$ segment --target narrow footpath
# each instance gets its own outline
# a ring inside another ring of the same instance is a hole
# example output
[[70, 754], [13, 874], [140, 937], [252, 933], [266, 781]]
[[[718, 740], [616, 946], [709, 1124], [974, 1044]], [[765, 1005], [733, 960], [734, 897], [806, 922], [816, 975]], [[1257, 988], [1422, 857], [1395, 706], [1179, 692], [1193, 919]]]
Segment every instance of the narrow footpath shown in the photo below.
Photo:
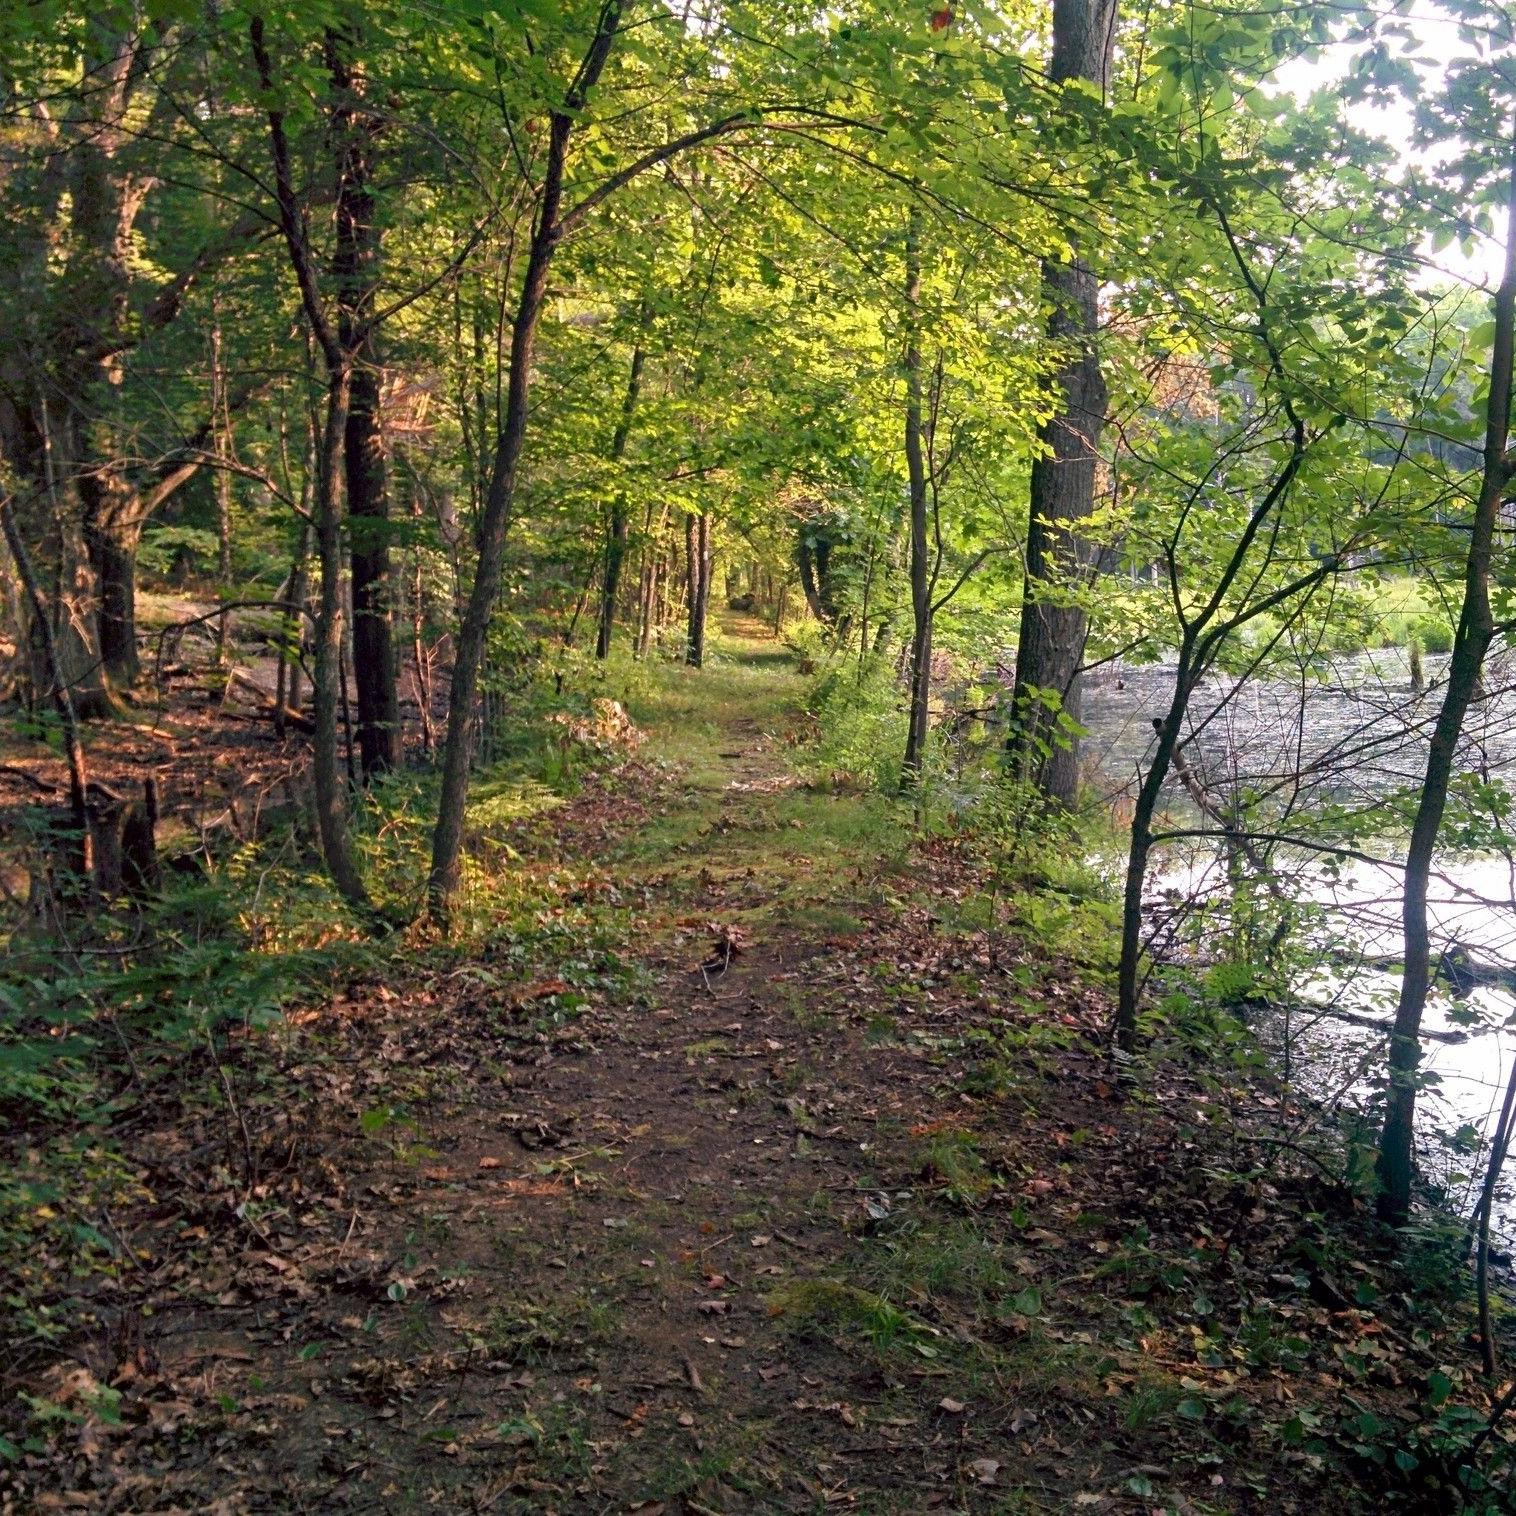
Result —
[[[1317, 1511], [1334, 1468], [1281, 1430], [1322, 1388], [1304, 1338], [1326, 1359], [1373, 1330], [1280, 1275], [1301, 1217], [1322, 1203], [1307, 1181], [1202, 1160], [1196, 1132], [1218, 1126], [1216, 1093], [1175, 1074], [1156, 1099], [1120, 1101], [1096, 1041], [1109, 1007], [1044, 936], [989, 930], [975, 863], [957, 844], [915, 839], [895, 801], [797, 777], [803, 683], [778, 646], [747, 627], [703, 672], [667, 671], [628, 699], [643, 745], [564, 804], [508, 824], [483, 845], [509, 850], [521, 894], [516, 923], [475, 956], [358, 981], [273, 1036], [277, 1068], [238, 1067], [239, 1108], [279, 1111], [198, 1160], [177, 1151], [169, 1125], [135, 1155], [149, 1186], [179, 1185], [180, 1204], [115, 1218], [142, 1262], [122, 1278], [87, 1354], [57, 1370], [59, 1405], [89, 1372], [119, 1395], [114, 1423], [70, 1430], [3, 1509], [255, 1512], [820, 1512]], [[1397, 1381], [1367, 1371], [1353, 1387], [1364, 1405]]]

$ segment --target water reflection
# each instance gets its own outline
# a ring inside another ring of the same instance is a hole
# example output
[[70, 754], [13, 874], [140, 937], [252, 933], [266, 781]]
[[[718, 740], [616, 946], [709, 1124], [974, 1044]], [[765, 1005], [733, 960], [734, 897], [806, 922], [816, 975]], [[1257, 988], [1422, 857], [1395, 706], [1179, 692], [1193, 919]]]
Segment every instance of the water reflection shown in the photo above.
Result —
[[[1427, 688], [1414, 689], [1408, 658], [1396, 650], [1332, 659], [1304, 659], [1282, 679], [1212, 676], [1193, 696], [1184, 749], [1191, 785], [1171, 776], [1160, 831], [1212, 831], [1245, 800], [1279, 885], [1316, 920], [1306, 931], [1330, 958], [1327, 970], [1301, 974], [1291, 990], [1299, 1005], [1264, 1018], [1258, 1033], [1301, 1086], [1320, 1099], [1361, 1106], [1371, 1096], [1398, 984], [1394, 966], [1402, 948], [1400, 855], [1438, 706], [1444, 657], [1426, 659]], [[1467, 1214], [1478, 1192], [1466, 1139], [1493, 1130], [1516, 1046], [1516, 1032], [1506, 1026], [1516, 1010], [1516, 872], [1506, 857], [1449, 852], [1440, 857], [1429, 903], [1435, 954], [1478, 965], [1477, 983], [1451, 984], [1445, 973], [1427, 1008], [1424, 1066], [1434, 1078], [1421, 1101], [1423, 1171], [1447, 1186], [1449, 1204]], [[1175, 675], [1173, 665], [1107, 668], [1089, 679], [1084, 695], [1085, 761], [1111, 798], [1134, 792], [1154, 742], [1153, 719], [1167, 712]], [[1170, 841], [1150, 883], [1155, 952], [1183, 954], [1182, 904], [1213, 899], [1228, 888], [1220, 838]], [[1507, 670], [1495, 666], [1473, 711], [1457, 763], [1459, 772], [1496, 780], [1516, 778], [1516, 699]], [[1324, 812], [1355, 819], [1361, 834], [1382, 840], [1354, 846], [1366, 859], [1318, 853], [1287, 839], [1306, 836]], [[1501, 1229], [1516, 1233], [1516, 1200], [1506, 1194]], [[1463, 1128], [1463, 1144], [1447, 1141]]]

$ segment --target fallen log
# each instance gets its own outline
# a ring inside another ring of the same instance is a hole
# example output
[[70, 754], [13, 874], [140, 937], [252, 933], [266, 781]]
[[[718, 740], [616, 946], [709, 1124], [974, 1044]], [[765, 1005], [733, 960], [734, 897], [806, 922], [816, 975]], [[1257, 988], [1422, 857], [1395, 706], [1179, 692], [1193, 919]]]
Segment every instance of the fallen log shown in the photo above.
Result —
[[314, 723], [311, 717], [300, 711], [286, 705], [281, 707], [278, 701], [249, 675], [239, 669], [234, 669], [227, 675], [227, 688], [245, 692], [253, 704], [265, 715], [271, 718], [282, 715], [285, 724], [307, 734], [314, 733]]
[[41, 793], [57, 793], [59, 786], [43, 779], [16, 765], [0, 762], [0, 775], [20, 779]]

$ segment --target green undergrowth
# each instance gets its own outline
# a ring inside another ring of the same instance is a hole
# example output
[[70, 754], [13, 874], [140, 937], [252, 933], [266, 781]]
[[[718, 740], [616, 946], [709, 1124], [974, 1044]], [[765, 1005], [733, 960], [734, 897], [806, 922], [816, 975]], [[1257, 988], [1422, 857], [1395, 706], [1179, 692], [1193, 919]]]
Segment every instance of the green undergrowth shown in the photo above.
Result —
[[[1451, 1258], [1426, 1239], [1394, 1258], [1365, 1248], [1361, 1230], [1332, 1203], [1331, 1191], [1232, 1156], [1219, 1098], [1210, 1122], [1180, 1131], [1189, 1155], [1184, 1165], [1122, 1193], [1127, 1157], [1106, 1121], [1047, 1140], [1060, 1126], [1059, 1066], [1021, 1057], [990, 1090], [953, 1054], [943, 1064], [960, 1070], [975, 1126], [921, 1130], [899, 1156], [916, 1182], [873, 1191], [841, 1256], [772, 1290], [767, 1307], [797, 1337], [902, 1390], [900, 1412], [921, 1414], [903, 1388], [917, 1381], [943, 1420], [1010, 1418], [1020, 1446], [1054, 1449], [1072, 1433], [1123, 1480], [1106, 1493], [1140, 1499], [1152, 1510], [1313, 1509], [1319, 1491], [1337, 1486], [1349, 1510], [1374, 1490], [1387, 1510], [1508, 1511], [1513, 1450], [1508, 1439], [1484, 1440], [1487, 1415], [1477, 1365], [1463, 1347], [1470, 1311]], [[1217, 1501], [1198, 1505], [1188, 1493], [1211, 1484]], [[1138, 1115], [1120, 1142], [1131, 1142], [1147, 1119]], [[1246, 1198], [1229, 1214], [1228, 1193]]]

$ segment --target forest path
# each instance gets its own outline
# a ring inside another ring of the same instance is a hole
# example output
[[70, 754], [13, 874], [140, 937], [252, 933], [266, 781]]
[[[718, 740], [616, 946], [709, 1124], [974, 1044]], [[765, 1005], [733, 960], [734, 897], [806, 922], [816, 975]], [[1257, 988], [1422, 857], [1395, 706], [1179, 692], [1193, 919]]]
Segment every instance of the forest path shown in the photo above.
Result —
[[[600, 798], [546, 814], [514, 838], [529, 870], [554, 876], [573, 899], [614, 901], [624, 914], [623, 968], [566, 1020], [549, 1012], [495, 1082], [477, 1070], [415, 1116], [428, 1154], [416, 1172], [374, 1178], [410, 1214], [406, 1283], [419, 1342], [381, 1412], [345, 1433], [363, 1447], [323, 1499], [360, 1508], [377, 1492], [396, 1508], [612, 1512], [1066, 1510], [1072, 1480], [1110, 1483], [1106, 1455], [1078, 1455], [1058, 1417], [1039, 1456], [1029, 1456], [1031, 1433], [1071, 1376], [1032, 1329], [1037, 1269], [975, 1220], [982, 1203], [1013, 1198], [1002, 1177], [1040, 1164], [1029, 1143], [979, 1124], [984, 1108], [962, 1086], [980, 1054], [966, 1037], [965, 1006], [983, 1013], [990, 965], [983, 934], [943, 917], [974, 912], [953, 857], [918, 845], [892, 799], [803, 783], [792, 764], [804, 685], [787, 653], [755, 623], [735, 620], [705, 670], [664, 670], [654, 689], [627, 694], [651, 754], [676, 760], [674, 775], [629, 786], [629, 813], [609, 822]], [[572, 974], [561, 949], [547, 977], [510, 992], [515, 1007], [559, 1004]], [[1060, 1121], [1038, 1140], [1052, 1152], [1086, 1101], [1070, 1089]], [[366, 1251], [394, 1271], [393, 1225], [377, 1221]], [[1045, 1008], [1073, 1022], [1067, 989], [1048, 987]], [[971, 1315], [1001, 1309], [992, 1350]], [[495, 997], [485, 990], [472, 1003], [486, 1021]], [[579, 962], [593, 982], [596, 953]]]
[[[91, 1412], [52, 1420], [0, 1514], [45, 1509], [248, 1512], [812, 1513], [1318, 1510], [1315, 1465], [1296, 1459], [1280, 1486], [1274, 1436], [1224, 1445], [1197, 1421], [1239, 1390], [1232, 1358], [1204, 1363], [1189, 1296], [1211, 1290], [1203, 1313], [1245, 1310], [1194, 1238], [1215, 1232], [1255, 1293], [1310, 1204], [1276, 1176], [1273, 1202], [1189, 1154], [1214, 1111], [1181, 1075], [1153, 1103], [1117, 1104], [1097, 1044], [1109, 1010], [1057, 953], [1082, 918], [1067, 900], [1026, 896], [1021, 935], [991, 931], [972, 851], [915, 835], [896, 799], [801, 780], [804, 681], [761, 627], [730, 622], [705, 670], [613, 665], [602, 692], [625, 701], [647, 741], [559, 804], [529, 776], [481, 775], [472, 816], [480, 856], [501, 861], [465, 948], [399, 950], [274, 1030], [234, 1036], [192, 1087], [119, 1135], [133, 1189], [104, 1214], [134, 1257], [76, 1308], [71, 1352], [32, 1381], [43, 1403]], [[1267, 1367], [1256, 1380], [1259, 1422], [1290, 1413]], [[1155, 1328], [1156, 1300], [1178, 1318]]]
[[[851, 1503], [867, 1490], [873, 1510], [962, 1504], [967, 1472], [952, 1414], [938, 1409], [936, 1352], [923, 1340], [900, 1371], [885, 1374], [872, 1347], [857, 1366], [828, 1342], [838, 1328], [896, 1337], [907, 1318], [847, 1279], [850, 1235], [889, 1215], [895, 1202], [879, 1187], [881, 1142], [907, 1147], [957, 1100], [937, 1082], [920, 1046], [901, 1044], [867, 986], [852, 994], [858, 948], [874, 917], [899, 905], [889, 888], [907, 856], [886, 808], [865, 797], [812, 791], [797, 781], [784, 739], [801, 686], [777, 646], [748, 630], [720, 663], [685, 678], [712, 719], [683, 732], [685, 779], [664, 814], [613, 847], [606, 873], [644, 880], [637, 949], [640, 994], [599, 999], [573, 1023], [576, 1053], [547, 1060], [511, 1088], [515, 1139], [498, 1170], [494, 1135], [460, 1143], [448, 1165], [511, 1197], [492, 1247], [512, 1255], [507, 1271], [523, 1298], [492, 1308], [495, 1335], [520, 1333], [542, 1361], [527, 1374], [520, 1420], [558, 1449], [543, 1473], [564, 1509], [799, 1510]], [[470, 1198], [474, 1223], [499, 1209]], [[649, 748], [679, 746], [653, 726]], [[586, 1450], [564, 1466], [563, 1446]]]

